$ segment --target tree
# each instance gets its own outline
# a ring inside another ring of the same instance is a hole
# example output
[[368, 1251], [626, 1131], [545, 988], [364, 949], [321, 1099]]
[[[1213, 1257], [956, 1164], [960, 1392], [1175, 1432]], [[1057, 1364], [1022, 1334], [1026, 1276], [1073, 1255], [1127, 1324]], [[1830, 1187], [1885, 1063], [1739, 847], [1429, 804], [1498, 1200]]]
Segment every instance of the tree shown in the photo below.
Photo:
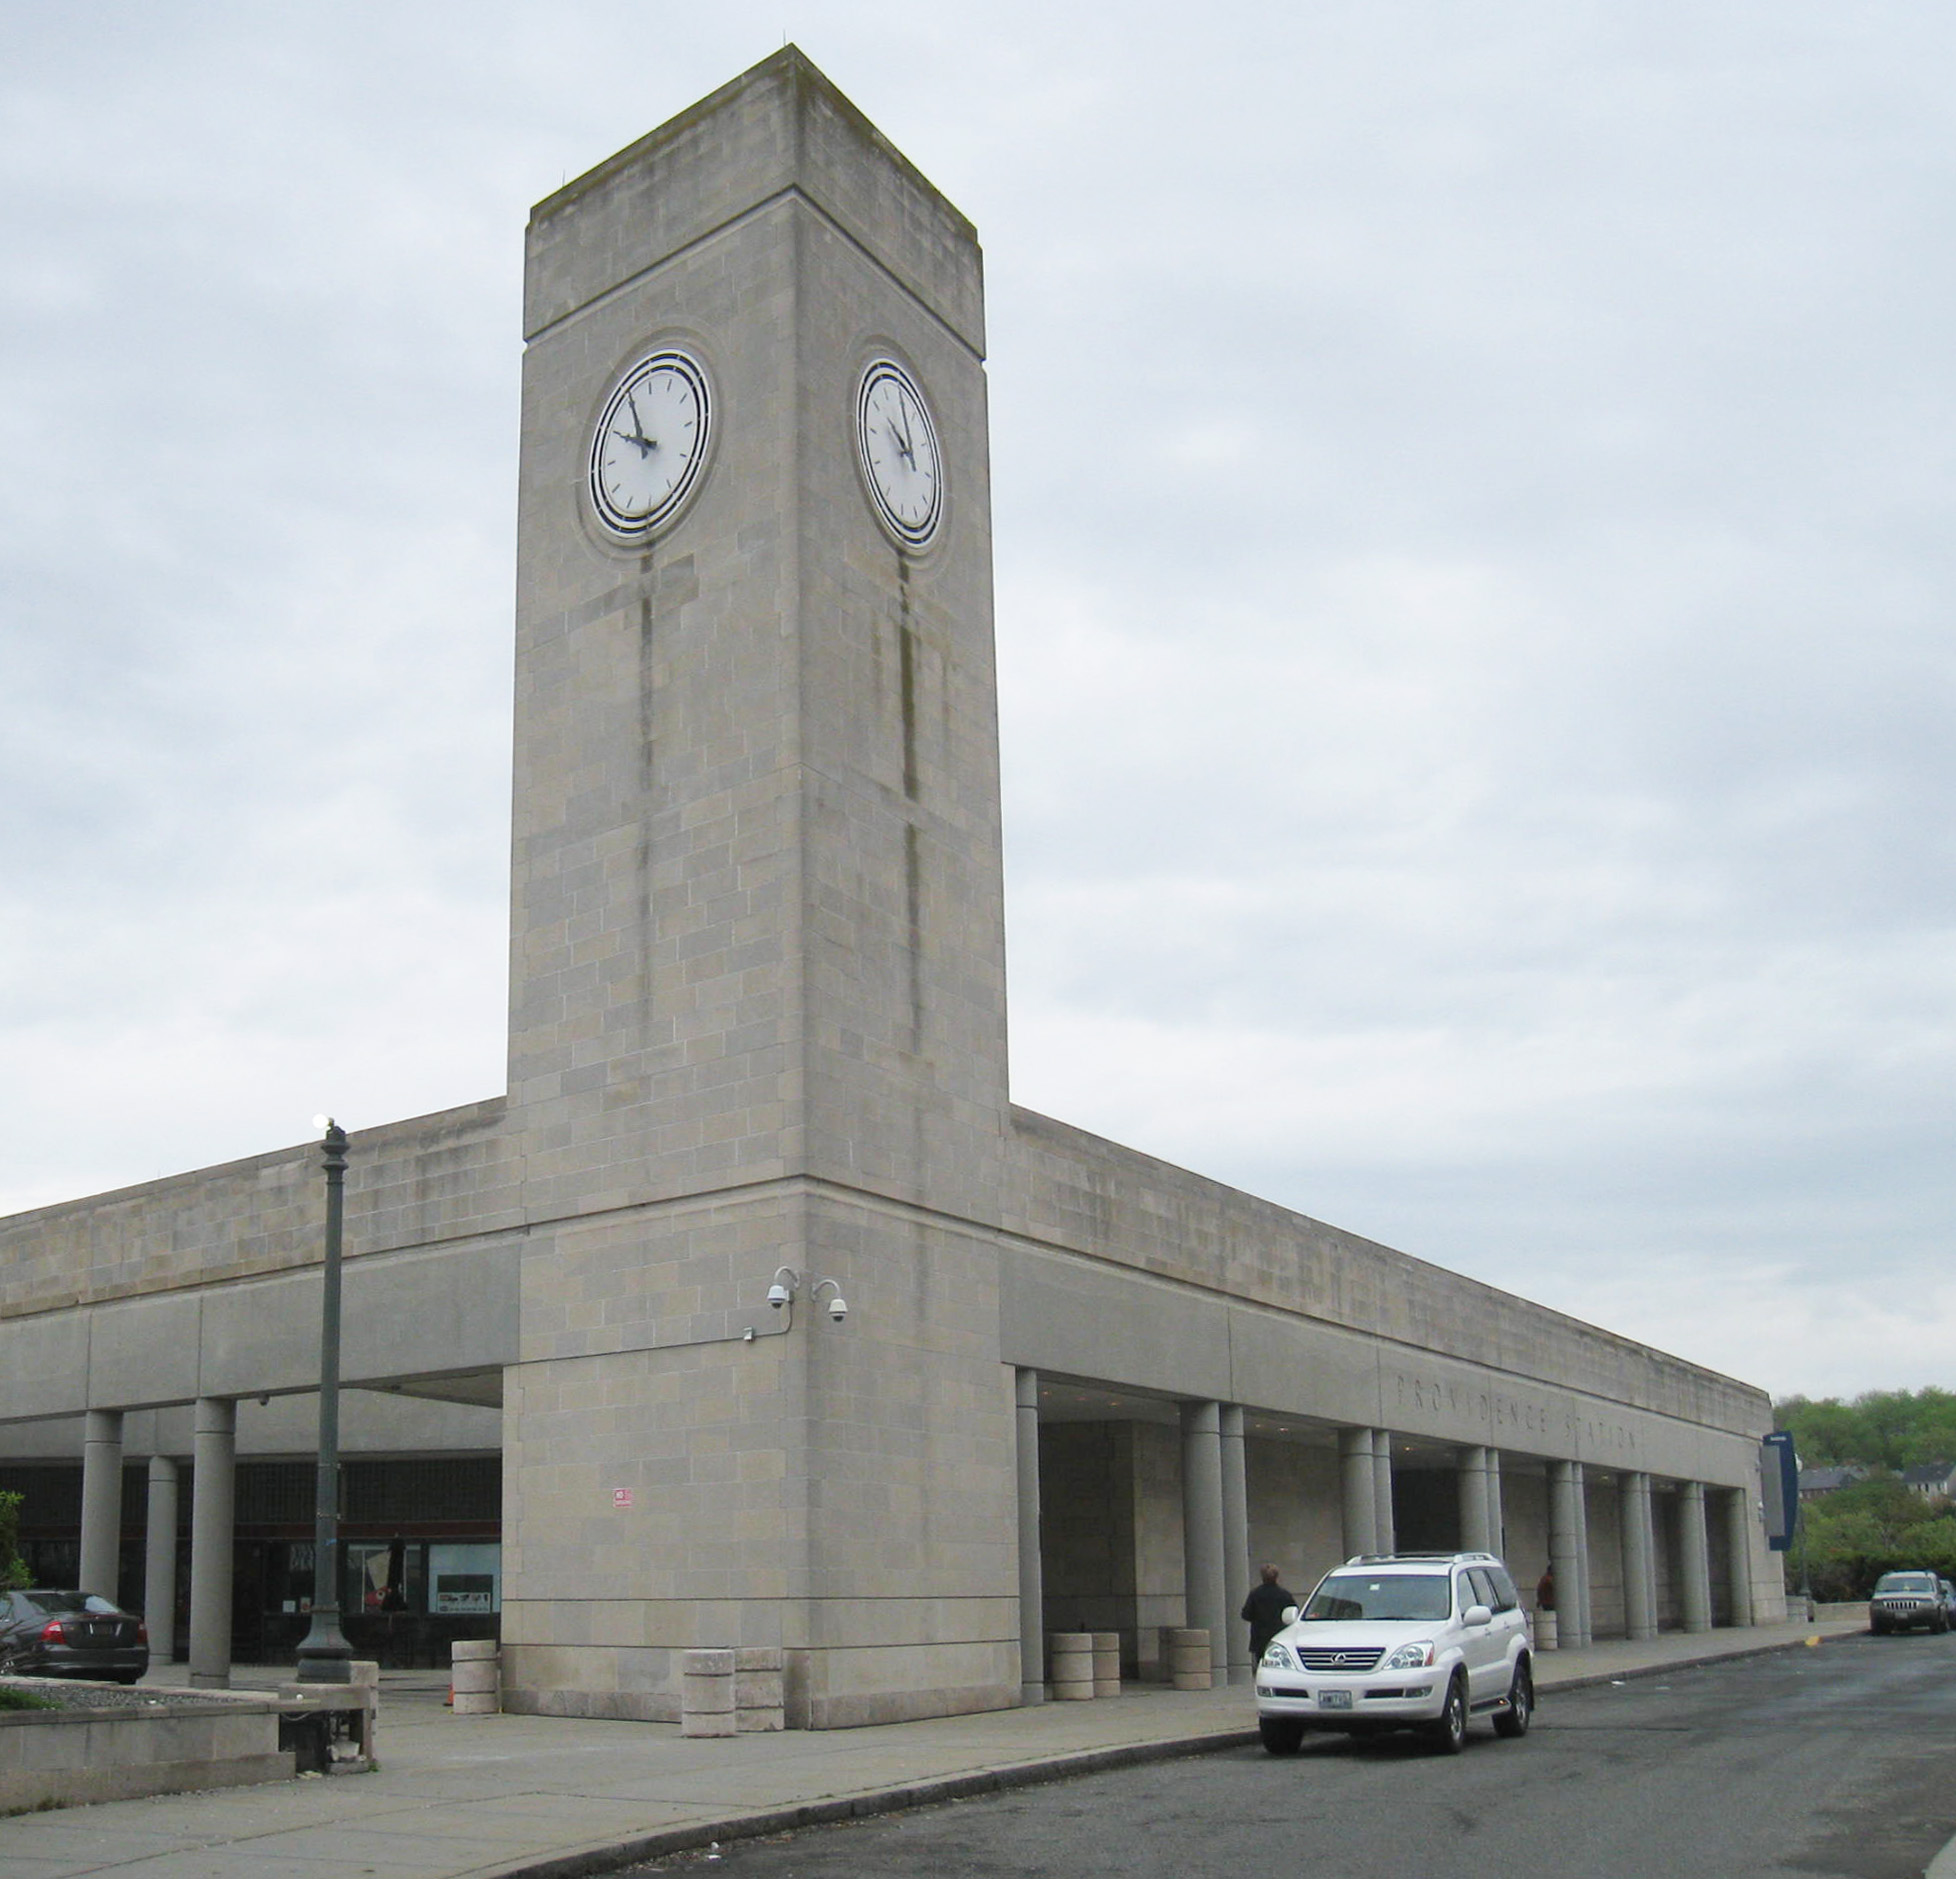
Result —
[[1862, 1464], [1898, 1472], [1908, 1466], [1937, 1461], [1956, 1461], [1956, 1393], [1929, 1386], [1919, 1391], [1879, 1391], [1865, 1393], [1847, 1404], [1834, 1397], [1816, 1400], [1796, 1395], [1774, 1405], [1778, 1426], [1791, 1431], [1803, 1466]]
[[26, 1562], [19, 1550], [18, 1536], [20, 1510], [25, 1497], [17, 1492], [0, 1491], [0, 1590], [27, 1587], [31, 1580]]
[[[1956, 1580], [1956, 1519], [1942, 1502], [1934, 1506], [1912, 1493], [1894, 1475], [1884, 1474], [1805, 1503], [1802, 1508], [1802, 1544], [1816, 1597], [1829, 1602], [1864, 1599], [1882, 1572], [1893, 1570], [1925, 1570]], [[1789, 1580], [1794, 1572], [1791, 1555], [1787, 1556]]]

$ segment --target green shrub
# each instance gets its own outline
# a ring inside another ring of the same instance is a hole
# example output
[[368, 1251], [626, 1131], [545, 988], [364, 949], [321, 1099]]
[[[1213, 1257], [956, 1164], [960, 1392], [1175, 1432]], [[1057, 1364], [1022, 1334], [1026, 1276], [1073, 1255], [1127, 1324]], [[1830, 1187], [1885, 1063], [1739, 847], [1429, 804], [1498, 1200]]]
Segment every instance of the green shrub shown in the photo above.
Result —
[[18, 1492], [0, 1491], [0, 1590], [26, 1588], [30, 1582], [28, 1568], [19, 1550], [18, 1538], [19, 1516], [24, 1497]]

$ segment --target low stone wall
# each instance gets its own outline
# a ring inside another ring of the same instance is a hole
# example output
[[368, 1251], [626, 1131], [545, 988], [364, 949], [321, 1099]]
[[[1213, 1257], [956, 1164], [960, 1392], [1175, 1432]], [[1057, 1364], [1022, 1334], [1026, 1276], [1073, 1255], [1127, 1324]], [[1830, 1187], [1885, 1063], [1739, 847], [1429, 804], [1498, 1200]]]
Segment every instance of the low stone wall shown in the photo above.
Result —
[[264, 1697], [219, 1692], [135, 1691], [40, 1679], [8, 1678], [7, 1686], [54, 1698], [64, 1706], [53, 1710], [0, 1711], [0, 1813], [292, 1779], [294, 1754], [279, 1749], [280, 1704]]

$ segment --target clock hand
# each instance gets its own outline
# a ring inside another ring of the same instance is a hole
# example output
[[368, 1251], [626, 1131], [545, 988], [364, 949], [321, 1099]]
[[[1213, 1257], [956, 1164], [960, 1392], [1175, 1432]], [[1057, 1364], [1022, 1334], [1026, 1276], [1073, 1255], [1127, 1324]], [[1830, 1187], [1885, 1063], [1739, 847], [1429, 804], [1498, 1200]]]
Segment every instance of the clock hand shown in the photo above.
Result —
[[916, 467], [914, 447], [909, 430], [907, 408], [899, 401], [897, 419], [902, 427], [900, 435], [896, 424], [892, 424], [891, 433], [899, 454], [914, 473]]
[[636, 407], [635, 396], [628, 393], [627, 403], [631, 413], [634, 430], [631, 434], [620, 432], [614, 433], [629, 442], [636, 444], [640, 449], [642, 458], [650, 455], [657, 446], [656, 440], [647, 438], [644, 432], [643, 421]]

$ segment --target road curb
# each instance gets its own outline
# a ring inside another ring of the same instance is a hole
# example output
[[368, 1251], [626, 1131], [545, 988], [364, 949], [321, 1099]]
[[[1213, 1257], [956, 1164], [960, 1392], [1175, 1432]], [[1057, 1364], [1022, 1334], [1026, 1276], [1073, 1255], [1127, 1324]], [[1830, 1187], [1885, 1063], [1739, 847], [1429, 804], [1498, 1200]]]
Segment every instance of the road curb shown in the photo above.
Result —
[[1813, 1648], [1845, 1638], [1860, 1635], [1859, 1631], [1843, 1631], [1832, 1634], [1812, 1633], [1799, 1638], [1777, 1641], [1739, 1649], [1728, 1649], [1675, 1658], [1660, 1664], [1635, 1666], [1612, 1671], [1605, 1670], [1543, 1685], [1538, 1679], [1538, 1690], [1551, 1695], [1567, 1691], [1596, 1687], [1667, 1674], [1674, 1671], [1736, 1661], [1802, 1648]]
[[848, 1796], [833, 1797], [736, 1815], [473, 1869], [468, 1879], [581, 1879], [587, 1875], [611, 1872], [653, 1858], [711, 1845], [872, 1817], [917, 1806], [967, 1799], [1110, 1769], [1190, 1757], [1256, 1744], [1260, 1738], [1254, 1726], [1154, 1741], [1115, 1745], [900, 1784]]
[[[472, 1869], [468, 1879], [583, 1879], [667, 1855], [725, 1843], [879, 1816], [912, 1807], [970, 1799], [1115, 1768], [1190, 1757], [1258, 1744], [1261, 1736], [1255, 1726], [1090, 1749], [770, 1809], [748, 1812]], [[1735, 1650], [1718, 1650], [1615, 1672], [1601, 1671], [1548, 1685], [1547, 1696], [1806, 1647], [1806, 1636]], [[1933, 1869], [1935, 1879], [1956, 1879], [1956, 1860], [1949, 1867]], [[1834, 1639], [1809, 1633], [1821, 1643]]]

